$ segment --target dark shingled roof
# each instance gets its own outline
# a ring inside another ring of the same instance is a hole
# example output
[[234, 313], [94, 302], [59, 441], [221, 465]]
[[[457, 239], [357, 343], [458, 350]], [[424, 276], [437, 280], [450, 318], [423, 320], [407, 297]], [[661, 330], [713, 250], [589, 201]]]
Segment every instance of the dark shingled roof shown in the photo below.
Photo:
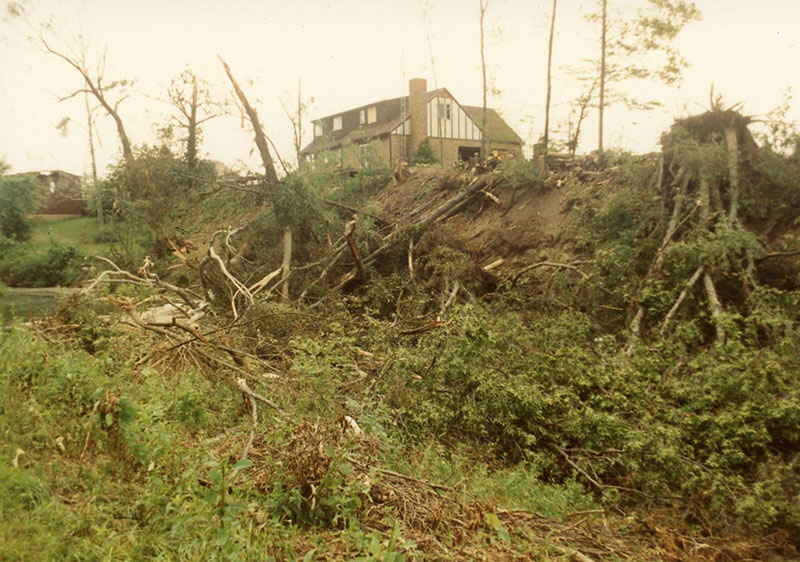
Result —
[[[364, 139], [384, 137], [402, 122], [401, 108], [403, 100], [408, 100], [407, 96], [378, 101], [314, 120], [313, 123], [322, 123], [324, 136], [315, 138], [300, 152], [305, 154], [317, 150], [336, 147], [348, 141], [356, 143]], [[487, 108], [487, 132], [485, 133], [487, 140], [502, 142], [522, 143], [522, 140], [495, 110]], [[377, 114], [376, 123], [360, 125], [360, 110], [366, 110], [375, 106]], [[466, 113], [480, 129], [482, 107], [462, 106]], [[428, 100], [445, 93], [453, 97], [444, 87], [427, 93]], [[342, 128], [333, 132], [333, 117], [342, 116]]]
[[[516, 143], [523, 143], [522, 139], [517, 134], [502, 118], [494, 109], [487, 108], [487, 130], [483, 132], [488, 141]], [[463, 109], [480, 130], [482, 127], [482, 114], [483, 108], [479, 106], [471, 106], [461, 105]]]

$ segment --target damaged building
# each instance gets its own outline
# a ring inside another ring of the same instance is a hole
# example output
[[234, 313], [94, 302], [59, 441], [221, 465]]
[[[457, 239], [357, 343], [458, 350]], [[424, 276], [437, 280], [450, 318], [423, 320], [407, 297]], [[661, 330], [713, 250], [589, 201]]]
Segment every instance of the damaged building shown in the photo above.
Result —
[[482, 107], [461, 105], [445, 87], [428, 92], [426, 80], [417, 78], [409, 80], [409, 94], [405, 96], [376, 102], [314, 120], [314, 140], [300, 152], [307, 161], [313, 162], [319, 159], [348, 168], [373, 167], [393, 163], [399, 158], [412, 159], [423, 142], [427, 139], [437, 158], [445, 164], [467, 160], [480, 152], [481, 142], [485, 136], [487, 151], [514, 152], [521, 155], [523, 141], [494, 109], [487, 108], [486, 128], [482, 127]]

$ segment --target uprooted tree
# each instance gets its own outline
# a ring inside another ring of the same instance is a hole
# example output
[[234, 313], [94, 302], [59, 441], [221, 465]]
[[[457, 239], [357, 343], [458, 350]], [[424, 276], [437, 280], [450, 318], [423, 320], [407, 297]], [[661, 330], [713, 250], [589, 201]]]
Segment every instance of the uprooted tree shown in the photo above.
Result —
[[[769, 208], [771, 194], [754, 192], [755, 186], [764, 185], [762, 156], [747, 126], [752, 120], [732, 108], [724, 109], [719, 98], [712, 95], [711, 111], [679, 120], [662, 139], [663, 147], [655, 182], [659, 194], [663, 197], [665, 229], [660, 245], [635, 297], [626, 353], [630, 354], [646, 330], [663, 336], [689, 296], [698, 293], [705, 304], [717, 344], [724, 344], [737, 322], [752, 307], [751, 296], [758, 288], [758, 263], [765, 258], [758, 235], [756, 225], [758, 207]], [[678, 267], [689, 274], [675, 290], [678, 294], [664, 314], [653, 314], [648, 306], [655, 286], [665, 282], [668, 260], [672, 275]], [[753, 209], [743, 217], [742, 200], [746, 195], [751, 201]], [[780, 220], [780, 215], [775, 213], [770, 220]]]

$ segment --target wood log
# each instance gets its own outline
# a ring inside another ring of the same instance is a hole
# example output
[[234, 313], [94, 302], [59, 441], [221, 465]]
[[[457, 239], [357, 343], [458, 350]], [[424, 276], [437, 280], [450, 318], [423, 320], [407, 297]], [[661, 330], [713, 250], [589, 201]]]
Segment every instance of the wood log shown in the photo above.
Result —
[[344, 236], [349, 247], [352, 256], [356, 265], [359, 279], [366, 280], [366, 274], [365, 269], [357, 248], [354, 237], [354, 233], [356, 228], [356, 221], [353, 220], [346, 223], [345, 228]]
[[722, 304], [719, 298], [712, 278], [707, 268], [703, 275], [703, 281], [709, 308], [715, 324], [717, 345], [725, 344], [726, 336], [725, 331], [721, 324], [721, 317], [723, 313], [723, 309]]
[[409, 276], [412, 281], [414, 280], [414, 272], [413, 257], [414, 241], [413, 236], [409, 238], [408, 261]]
[[292, 243], [292, 228], [288, 226], [284, 229], [283, 242], [282, 278], [281, 293], [284, 299], [289, 300], [289, 277], [291, 269]]
[[673, 305], [663, 320], [658, 335], [663, 336], [669, 324], [688, 294], [691, 289], [697, 282], [703, 274], [705, 270], [705, 266], [700, 265], [688, 281], [681, 292]]

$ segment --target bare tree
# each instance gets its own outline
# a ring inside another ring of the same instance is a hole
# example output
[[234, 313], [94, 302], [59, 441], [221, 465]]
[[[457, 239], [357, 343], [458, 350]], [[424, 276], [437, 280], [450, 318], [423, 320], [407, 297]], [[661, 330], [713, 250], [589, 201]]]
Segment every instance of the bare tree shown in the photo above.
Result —
[[286, 104], [283, 100], [279, 100], [286, 114], [292, 125], [293, 135], [293, 142], [295, 150], [298, 168], [300, 168], [303, 133], [303, 122], [310, 106], [314, 101], [313, 97], [303, 101], [301, 95], [301, 81], [298, 77], [297, 102], [296, 110], [290, 111]]
[[182, 128], [186, 130], [186, 151], [185, 156], [188, 167], [191, 173], [196, 169], [198, 146], [201, 132], [200, 125], [225, 113], [227, 108], [224, 102], [215, 100], [211, 92], [210, 84], [200, 78], [188, 67], [172, 80], [168, 92], [169, 102], [178, 110], [180, 116], [173, 116], [173, 120]]
[[93, 73], [90, 69], [87, 60], [87, 50], [82, 40], [80, 42], [80, 51], [75, 55], [64, 53], [53, 48], [41, 34], [39, 38], [47, 52], [61, 59], [80, 73], [86, 86], [58, 100], [63, 101], [74, 97], [82, 93], [92, 94], [109, 116], [114, 120], [122, 147], [123, 156], [128, 163], [134, 163], [134, 156], [130, 141], [119, 113], [119, 106], [128, 96], [124, 95], [114, 102], [109, 99], [109, 93], [114, 89], [130, 85], [132, 81], [124, 80], [114, 81], [108, 84], [104, 84], [106, 60], [105, 51]]
[[546, 104], [545, 111], [545, 125], [543, 143], [545, 156], [547, 155], [549, 138], [549, 124], [551, 93], [551, 70], [554, 30], [556, 16], [557, 0], [553, 0], [553, 4], [549, 37], [548, 46], [547, 80]]
[[94, 110], [90, 105], [88, 92], [84, 92], [84, 96], [85, 108], [87, 116], [87, 120], [88, 140], [90, 153], [93, 187], [95, 195], [95, 202], [97, 209], [97, 215], [99, 226], [103, 227], [104, 223], [103, 204], [102, 195], [98, 180], [94, 139]]
[[606, 50], [607, 28], [607, 0], [602, 0], [601, 31], [601, 50], [599, 83], [599, 104], [598, 108], [599, 114], [598, 137], [598, 152], [602, 158], [604, 148], [603, 145], [604, 123], [605, 91], [606, 65]]
[[480, 28], [480, 48], [482, 75], [482, 84], [483, 96], [482, 115], [481, 156], [485, 157], [487, 153], [486, 140], [486, 131], [488, 118], [487, 105], [487, 94], [488, 90], [487, 81], [485, 57], [485, 51], [484, 24], [485, 14], [489, 4], [489, 0], [479, 0], [479, 8], [480, 16], [479, 20]]
[[439, 145], [440, 151], [439, 158], [442, 163], [444, 160], [444, 154], [442, 128], [442, 106], [440, 101], [438, 83], [436, 69], [436, 63], [430, 33], [428, 19], [428, 3], [421, 4], [423, 22], [425, 27], [426, 39], [431, 65], [431, 69], [434, 82], [434, 88], [436, 92], [437, 122], [437, 134], [439, 138]]

